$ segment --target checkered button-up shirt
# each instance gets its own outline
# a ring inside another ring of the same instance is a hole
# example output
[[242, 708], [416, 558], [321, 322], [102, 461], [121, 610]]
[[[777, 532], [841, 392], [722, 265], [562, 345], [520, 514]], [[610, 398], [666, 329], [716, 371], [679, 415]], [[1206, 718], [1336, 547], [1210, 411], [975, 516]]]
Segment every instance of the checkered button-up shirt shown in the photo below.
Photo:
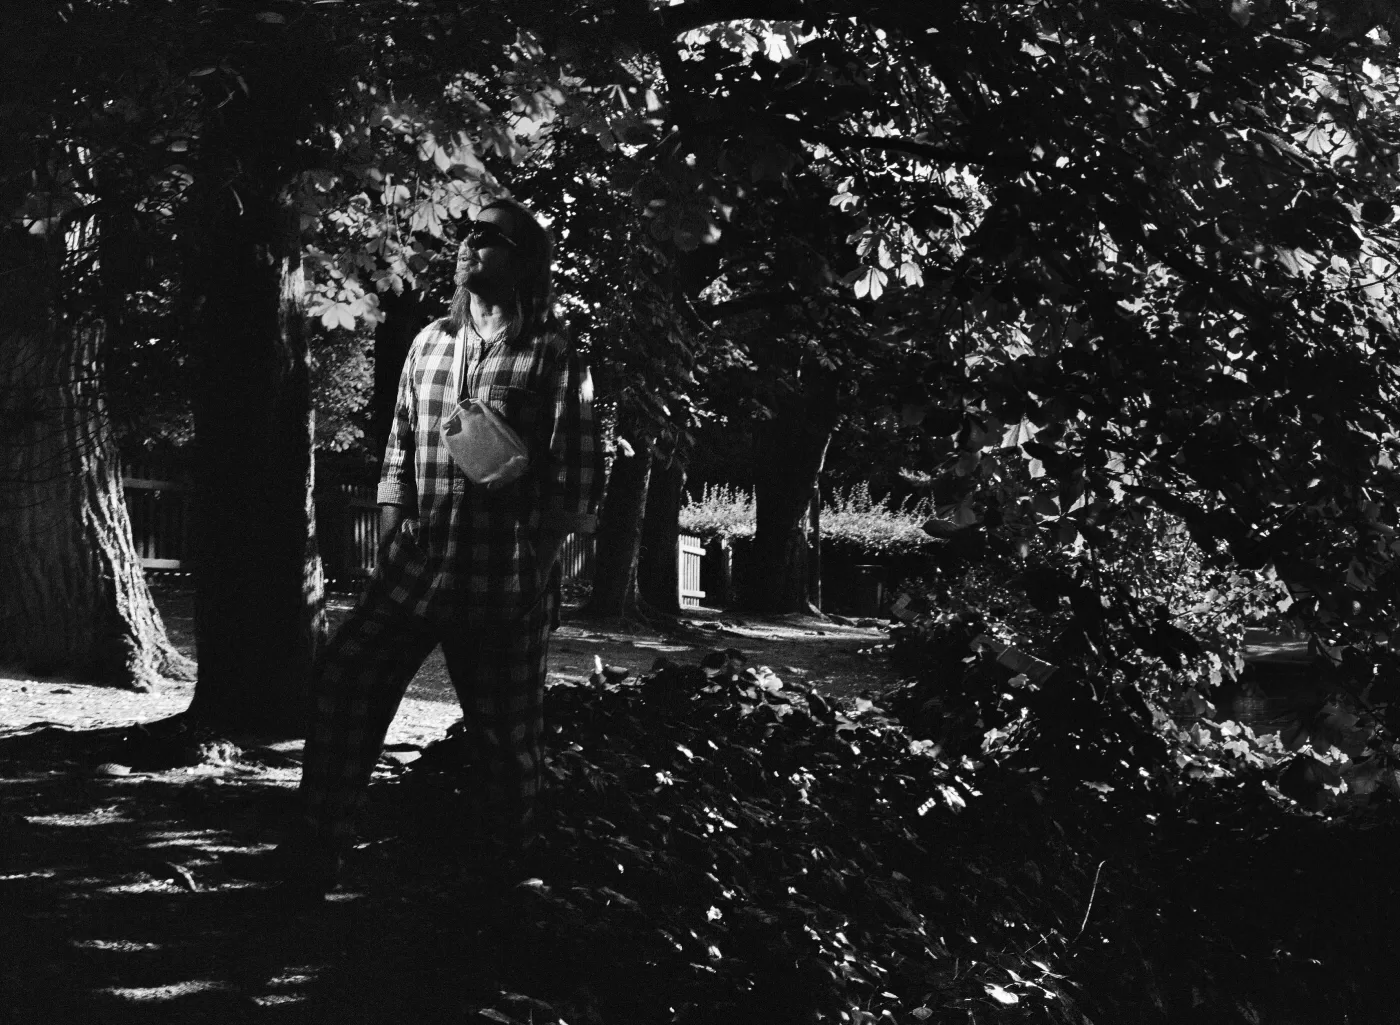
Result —
[[[540, 532], [592, 532], [603, 485], [602, 449], [593, 409], [592, 381], [586, 366], [561, 333], [547, 330], [514, 340], [485, 343], [470, 324], [454, 335], [441, 320], [422, 330], [413, 343], [401, 375], [395, 414], [383, 463], [377, 501], [405, 506], [406, 521], [386, 553], [380, 576], [393, 599], [428, 618], [461, 616], [476, 624], [508, 623], [535, 604], [540, 595], [533, 542]], [[453, 463], [441, 438], [441, 425], [460, 399], [448, 395], [453, 359], [458, 344], [466, 346], [460, 376], [460, 397], [488, 402], [528, 444], [531, 467], [519, 481], [497, 489], [475, 484]]]

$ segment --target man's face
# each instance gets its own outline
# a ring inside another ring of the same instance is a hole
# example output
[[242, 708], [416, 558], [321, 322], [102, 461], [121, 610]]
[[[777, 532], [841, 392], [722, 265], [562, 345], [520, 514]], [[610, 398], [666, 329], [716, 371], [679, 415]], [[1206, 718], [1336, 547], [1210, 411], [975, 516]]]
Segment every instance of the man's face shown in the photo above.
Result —
[[518, 228], [514, 214], [509, 209], [491, 208], [484, 211], [477, 217], [459, 249], [455, 283], [474, 292], [511, 284], [517, 273], [517, 262], [515, 242]]

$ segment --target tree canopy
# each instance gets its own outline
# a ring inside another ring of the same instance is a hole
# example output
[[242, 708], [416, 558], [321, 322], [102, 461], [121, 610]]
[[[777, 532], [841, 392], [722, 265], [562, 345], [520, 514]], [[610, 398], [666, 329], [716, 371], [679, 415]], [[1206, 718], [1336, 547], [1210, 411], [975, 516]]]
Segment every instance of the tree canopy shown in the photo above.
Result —
[[[955, 525], [1012, 537], [1038, 531], [1069, 545], [1093, 543], [1145, 502], [1184, 516], [1206, 551], [1278, 568], [1336, 640], [1374, 638], [1393, 620], [1391, 559], [1395, 326], [1388, 309], [1395, 266], [1396, 85], [1391, 5], [1288, 0], [972, 3], [946, 8], [838, 2], [473, 4], [275, 2], [230, 9], [113, 1], [37, 14], [28, 66], [62, 103], [21, 90], [6, 119], [86, 148], [106, 170], [91, 195], [149, 218], [177, 209], [202, 138], [196, 111], [296, 69], [318, 88], [283, 97], [270, 130], [286, 136], [278, 168], [307, 246], [307, 310], [331, 331], [377, 320], [382, 292], [436, 287], [461, 217], [507, 185], [547, 211], [566, 240], [565, 297], [614, 376], [613, 397], [663, 434], [680, 437], [719, 393], [709, 375], [760, 366], [779, 380], [750, 393], [760, 413], [809, 365], [838, 378], [840, 401], [923, 430], [922, 456]], [[35, 231], [88, 196], [29, 149], [7, 179], [17, 217]], [[148, 43], [129, 70], [96, 59], [139, 38]], [[41, 72], [36, 62], [63, 47], [85, 59]]]

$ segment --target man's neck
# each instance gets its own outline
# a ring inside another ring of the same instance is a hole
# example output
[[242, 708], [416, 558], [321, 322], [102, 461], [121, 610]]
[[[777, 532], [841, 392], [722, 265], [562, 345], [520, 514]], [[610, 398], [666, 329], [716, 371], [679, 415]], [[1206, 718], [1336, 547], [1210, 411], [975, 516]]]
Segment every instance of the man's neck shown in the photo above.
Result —
[[479, 335], [484, 339], [492, 339], [508, 325], [513, 311], [508, 308], [500, 297], [496, 297], [472, 293], [469, 306], [469, 312], [472, 323]]

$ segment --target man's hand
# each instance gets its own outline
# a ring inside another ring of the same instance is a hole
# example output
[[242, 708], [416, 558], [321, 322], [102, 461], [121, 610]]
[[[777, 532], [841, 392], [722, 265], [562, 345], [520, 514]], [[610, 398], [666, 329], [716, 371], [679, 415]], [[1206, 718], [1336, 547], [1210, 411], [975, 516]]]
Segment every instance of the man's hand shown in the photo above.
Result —
[[380, 532], [378, 546], [378, 553], [379, 561], [383, 562], [385, 554], [400, 526], [405, 516], [405, 507], [400, 505], [380, 504]]

